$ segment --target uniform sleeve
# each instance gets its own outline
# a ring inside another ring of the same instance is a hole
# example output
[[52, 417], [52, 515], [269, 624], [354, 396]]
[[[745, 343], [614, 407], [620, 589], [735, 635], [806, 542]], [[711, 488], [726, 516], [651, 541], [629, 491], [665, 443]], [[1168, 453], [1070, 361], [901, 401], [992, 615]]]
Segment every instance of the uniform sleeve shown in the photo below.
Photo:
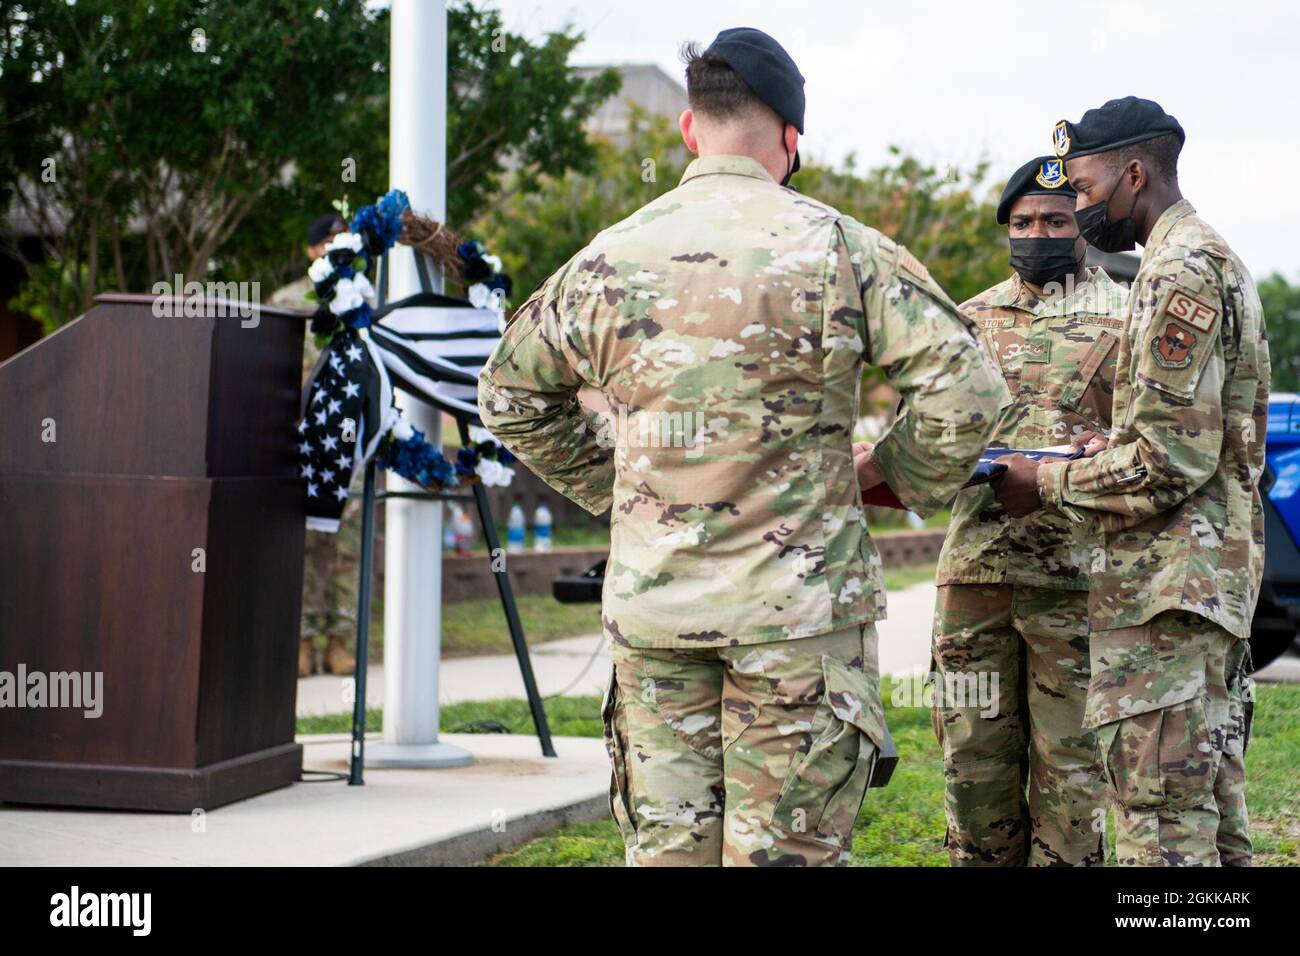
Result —
[[915, 257], [900, 245], [850, 220], [841, 225], [859, 283], [866, 361], [881, 368], [903, 398], [904, 411], [875, 446], [874, 458], [889, 485], [906, 506], [924, 517], [946, 505], [972, 472], [991, 435], [1002, 409], [1012, 403], [1001, 374], [980, 345], [973, 326]]
[[612, 503], [614, 467], [612, 442], [599, 440], [604, 431], [602, 418], [581, 406], [577, 392], [586, 382], [576, 370], [583, 365], [579, 346], [565, 330], [573, 327], [564, 317], [566, 267], [542, 285], [515, 314], [478, 381], [478, 403], [481, 417], [488, 430], [547, 484], [595, 515], [606, 511]]
[[1097, 512], [1103, 531], [1120, 531], [1176, 507], [1216, 473], [1224, 434], [1222, 392], [1226, 365], [1220, 327], [1224, 317], [1222, 280], [1214, 263], [1202, 254], [1194, 253], [1154, 264], [1151, 277], [1133, 291], [1134, 301], [1144, 303], [1130, 326], [1133, 373], [1127, 421], [1114, 423], [1121, 434], [1135, 439], [1112, 446], [1090, 459], [1045, 465], [1039, 469], [1039, 492], [1045, 505], [1084, 518], [1083, 511]]

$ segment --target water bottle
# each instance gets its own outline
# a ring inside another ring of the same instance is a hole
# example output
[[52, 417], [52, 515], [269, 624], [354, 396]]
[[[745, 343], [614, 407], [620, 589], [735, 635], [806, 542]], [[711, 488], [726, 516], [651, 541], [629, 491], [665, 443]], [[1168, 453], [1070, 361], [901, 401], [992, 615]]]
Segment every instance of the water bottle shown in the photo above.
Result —
[[525, 549], [525, 515], [520, 502], [516, 500], [509, 513], [507, 528], [507, 553], [522, 553]]
[[456, 547], [456, 526], [460, 519], [461, 511], [459, 506], [451, 503], [449, 514], [444, 515], [443, 530], [443, 551], [454, 551]]
[[474, 528], [469, 516], [464, 510], [459, 509], [454, 521], [455, 532], [454, 536], [456, 553], [460, 555], [467, 555], [472, 554], [474, 545]]
[[541, 553], [547, 553], [553, 551], [552, 523], [552, 515], [544, 500], [540, 501], [534, 515], [534, 551]]

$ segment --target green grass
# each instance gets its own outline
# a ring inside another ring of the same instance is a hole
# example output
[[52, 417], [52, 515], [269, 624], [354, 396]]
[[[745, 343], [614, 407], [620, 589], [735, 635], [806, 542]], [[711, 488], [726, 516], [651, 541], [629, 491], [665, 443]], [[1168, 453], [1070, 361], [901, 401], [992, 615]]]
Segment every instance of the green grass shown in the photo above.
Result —
[[934, 583], [937, 567], [934, 563], [896, 568], [886, 568], [884, 574], [885, 586], [888, 591], [900, 590], [921, 583]]
[[[893, 707], [889, 700], [890, 683], [886, 681], [885, 704], [889, 725], [901, 758], [888, 788], [868, 791], [853, 838], [851, 866], [947, 866], [947, 855], [942, 845], [944, 828], [942, 761], [926, 709]], [[1256, 866], [1300, 866], [1300, 789], [1295, 772], [1300, 763], [1300, 685], [1264, 685], [1259, 688], [1251, 743], [1247, 758], [1248, 792]], [[617, 866], [623, 863], [622, 844], [612, 820], [564, 827], [488, 860], [490, 866]], [[587, 737], [600, 735], [597, 698], [573, 698], [547, 703], [548, 712], [565, 713], [572, 726], [585, 729]], [[502, 704], [464, 705], [479, 721], [496, 708], [514, 722], [524, 707], [519, 701]], [[454, 718], [444, 709], [444, 728]]]
[[[512, 649], [500, 600], [495, 598], [444, 604], [442, 616], [442, 648], [444, 656], [451, 657], [479, 654], [510, 653]], [[516, 601], [525, 635], [530, 645], [565, 637], [601, 633], [600, 604], [561, 604], [548, 595], [516, 595]]]
[[[454, 657], [481, 654], [504, 654], [513, 651], [499, 600], [492, 598], [443, 605], [442, 648], [445, 657]], [[518, 595], [516, 599], [525, 633], [530, 645], [567, 637], [601, 632], [599, 604], [561, 604], [548, 595]], [[933, 582], [935, 575], [935, 564], [885, 570], [885, 582], [887, 590], [896, 590], [923, 582]]]

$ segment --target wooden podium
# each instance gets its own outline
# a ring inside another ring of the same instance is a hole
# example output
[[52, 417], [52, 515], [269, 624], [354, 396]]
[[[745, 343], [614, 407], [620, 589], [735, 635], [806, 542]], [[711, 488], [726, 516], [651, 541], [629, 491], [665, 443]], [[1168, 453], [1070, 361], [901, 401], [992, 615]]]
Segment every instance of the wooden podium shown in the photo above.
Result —
[[186, 812], [210, 808], [295, 782], [301, 773], [301, 746], [293, 742], [304, 540], [303, 486], [296, 478], [296, 446], [304, 321], [296, 312], [264, 306], [251, 319], [229, 312], [207, 317], [158, 317], [153, 296], [103, 295], [88, 313], [0, 365], [0, 672], [102, 674], [102, 714], [87, 718], [84, 707], [0, 707], [0, 801]]

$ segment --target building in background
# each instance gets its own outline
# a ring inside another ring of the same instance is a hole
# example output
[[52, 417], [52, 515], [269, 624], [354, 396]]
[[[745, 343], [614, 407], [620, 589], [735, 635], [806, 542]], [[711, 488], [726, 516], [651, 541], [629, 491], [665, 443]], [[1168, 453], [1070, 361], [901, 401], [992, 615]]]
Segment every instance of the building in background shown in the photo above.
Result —
[[585, 127], [591, 134], [605, 137], [618, 144], [625, 142], [633, 106], [652, 116], [663, 116], [675, 123], [681, 112], [687, 108], [686, 90], [680, 82], [654, 64], [621, 64], [609, 66], [592, 66], [576, 68], [575, 73], [583, 79], [589, 79], [610, 68], [619, 72], [622, 79], [621, 91], [609, 99], [589, 117]]

